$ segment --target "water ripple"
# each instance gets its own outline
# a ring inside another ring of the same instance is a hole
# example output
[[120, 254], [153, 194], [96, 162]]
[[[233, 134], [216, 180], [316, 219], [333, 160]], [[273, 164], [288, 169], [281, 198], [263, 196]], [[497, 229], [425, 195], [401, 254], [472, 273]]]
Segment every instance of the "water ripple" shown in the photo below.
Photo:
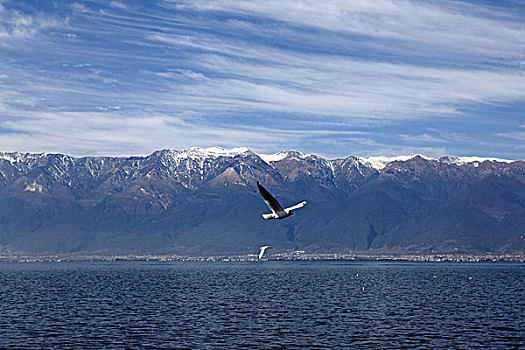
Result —
[[304, 349], [424, 348], [429, 349], [481, 347], [491, 349], [520, 348], [525, 341], [524, 266], [517, 264], [463, 264], [305, 263], [283, 262], [248, 263], [179, 263], [117, 262], [113, 263], [94, 263], [0, 264], [0, 290], [2, 310], [0, 314], [0, 348], [32, 349], [37, 348], [60, 349], [217, 349]]

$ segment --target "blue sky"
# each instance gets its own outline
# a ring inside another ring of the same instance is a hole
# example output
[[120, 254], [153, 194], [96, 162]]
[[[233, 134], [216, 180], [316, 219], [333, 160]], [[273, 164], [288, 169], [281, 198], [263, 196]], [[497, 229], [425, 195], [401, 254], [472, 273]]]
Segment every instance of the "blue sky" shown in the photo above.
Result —
[[261, 154], [293, 149], [328, 157], [423, 154], [430, 156], [490, 156], [511, 159], [525, 159], [525, 1], [464, 1], [314, 0], [226, 0], [102, 1], [0, 0], [0, 151], [59, 152], [75, 156], [96, 155], [145, 155], [159, 149], [219, 146], [227, 148], [245, 146]]

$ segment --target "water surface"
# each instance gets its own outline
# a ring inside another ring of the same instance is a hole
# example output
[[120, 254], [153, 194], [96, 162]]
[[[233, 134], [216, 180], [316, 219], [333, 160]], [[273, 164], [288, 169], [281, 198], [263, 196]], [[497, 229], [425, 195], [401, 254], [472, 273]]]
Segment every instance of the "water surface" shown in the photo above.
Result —
[[511, 349], [523, 347], [525, 322], [524, 265], [484, 263], [477, 264], [455, 263], [441, 263], [271, 262], [224, 262], [81, 262], [59, 263], [0, 263], [0, 348], [99, 349], [213, 349], [217, 348], [278, 349], [312, 348], [383, 349], [416, 348], [430, 349], [463, 348]]

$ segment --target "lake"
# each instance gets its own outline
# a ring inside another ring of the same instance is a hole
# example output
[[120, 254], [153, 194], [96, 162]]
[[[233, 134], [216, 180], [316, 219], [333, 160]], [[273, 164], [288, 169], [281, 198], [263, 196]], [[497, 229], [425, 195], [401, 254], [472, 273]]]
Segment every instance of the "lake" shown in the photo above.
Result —
[[467, 349], [471, 348], [502, 349], [523, 348], [525, 343], [525, 265], [506, 263], [412, 263], [390, 262], [262, 262], [84, 262], [48, 263], [0, 263], [0, 348], [23, 349], [212, 349], [220, 348], [233, 349], [390, 349], [411, 348], [434, 349]]

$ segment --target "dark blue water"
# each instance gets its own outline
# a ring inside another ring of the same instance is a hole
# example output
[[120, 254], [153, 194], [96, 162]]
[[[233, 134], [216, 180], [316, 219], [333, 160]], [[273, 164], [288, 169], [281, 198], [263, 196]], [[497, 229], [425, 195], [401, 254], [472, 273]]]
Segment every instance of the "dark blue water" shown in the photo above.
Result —
[[388, 349], [411, 348], [436, 349], [468, 349], [473, 348], [508, 349], [525, 347], [525, 265], [515, 264], [338, 263], [334, 262], [168, 263], [136, 262], [84, 263], [0, 263], [0, 348], [21, 349], [27, 348], [66, 349], [210, 349], [220, 348], [275, 349], [322, 348], [349, 349]]

